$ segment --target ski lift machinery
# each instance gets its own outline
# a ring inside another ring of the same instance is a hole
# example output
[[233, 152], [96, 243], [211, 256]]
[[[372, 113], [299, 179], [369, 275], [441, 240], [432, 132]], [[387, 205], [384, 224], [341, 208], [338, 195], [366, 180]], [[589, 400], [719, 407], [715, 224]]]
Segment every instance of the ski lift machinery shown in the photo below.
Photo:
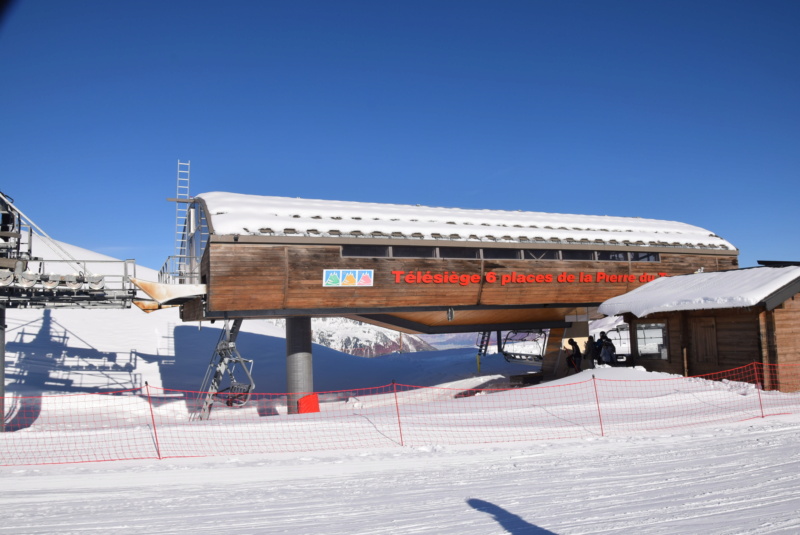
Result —
[[[242, 357], [236, 347], [236, 342], [243, 319], [239, 318], [232, 321], [226, 321], [205, 376], [201, 390], [205, 395], [202, 407], [196, 417], [200, 420], [208, 419], [214, 402], [218, 401], [229, 407], [242, 407], [250, 400], [255, 384], [252, 377], [253, 361]], [[244, 376], [245, 381], [237, 379], [238, 369], [241, 373], [239, 377]]]

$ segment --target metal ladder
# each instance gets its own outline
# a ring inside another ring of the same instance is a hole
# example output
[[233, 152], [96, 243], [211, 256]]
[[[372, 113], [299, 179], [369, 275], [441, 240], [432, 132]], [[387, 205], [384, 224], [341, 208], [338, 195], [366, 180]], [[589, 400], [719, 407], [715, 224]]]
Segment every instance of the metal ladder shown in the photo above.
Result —
[[[491, 339], [492, 331], [484, 331], [479, 333], [479, 337], [476, 343], [478, 347], [478, 352], [476, 356], [477, 373], [480, 373], [481, 365], [481, 359], [487, 354]], [[501, 350], [500, 343], [501, 330], [496, 332], [498, 347], [498, 353]]]
[[[242, 358], [237, 349], [235, 343], [243, 320], [239, 318], [234, 320], [231, 324], [227, 319], [201, 387], [201, 392], [205, 393], [202, 407], [194, 418], [200, 420], [205, 420], [209, 418], [212, 407], [215, 401], [220, 401], [229, 407], [241, 407], [249, 401], [255, 385], [252, 376], [252, 360]], [[235, 376], [235, 371], [238, 364], [246, 378], [246, 381], [238, 381]], [[222, 388], [223, 380], [227, 377], [227, 387]]]
[[187, 201], [190, 199], [190, 161], [184, 162], [178, 161], [177, 166], [176, 195], [176, 228], [175, 255], [184, 259], [188, 253], [187, 248], [187, 241], [188, 235], [191, 229], [187, 229], [189, 205]]
[[477, 343], [478, 349], [478, 358], [484, 357], [487, 353], [490, 342], [492, 331], [484, 331], [479, 334], [479, 338]]

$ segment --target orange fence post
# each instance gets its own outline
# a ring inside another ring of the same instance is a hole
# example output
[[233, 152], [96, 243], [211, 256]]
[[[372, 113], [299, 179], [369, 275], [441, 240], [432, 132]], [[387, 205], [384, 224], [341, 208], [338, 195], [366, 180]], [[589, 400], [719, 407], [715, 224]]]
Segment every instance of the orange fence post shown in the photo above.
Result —
[[157, 430], [154, 417], [153, 406], [151, 401], [150, 394], [149, 384], [146, 380], [145, 384], [150, 411], [153, 430], [156, 450], [159, 461], [162, 459], [160, 451], [160, 447], [159, 443]]
[[754, 372], [754, 384], [755, 384], [759, 402], [760, 410], [762, 418], [765, 418], [762, 399], [761, 397], [762, 383], [760, 376], [761, 375], [763, 376], [763, 365], [761, 366], [762, 370], [761, 374], [759, 372], [759, 363], [753, 362], [752, 365]]
[[592, 375], [592, 380], [594, 388], [595, 393], [597, 410], [601, 433], [601, 436], [604, 436], [603, 422], [600, 407], [598, 391], [597, 390], [596, 379], [594, 375]]
[[394, 380], [392, 383], [394, 395], [398, 425], [399, 431], [400, 443], [401, 447], [404, 446], [401, 418], [400, 419], [399, 405], [398, 401], [397, 394], [396, 382]]

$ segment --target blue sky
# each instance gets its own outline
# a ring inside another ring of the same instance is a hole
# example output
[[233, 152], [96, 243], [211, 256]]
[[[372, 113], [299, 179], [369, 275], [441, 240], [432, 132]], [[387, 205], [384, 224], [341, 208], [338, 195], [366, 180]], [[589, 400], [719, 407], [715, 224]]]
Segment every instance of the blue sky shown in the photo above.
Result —
[[757, 260], [800, 260], [798, 197], [800, 190], [800, 1], [435, 1], [139, 1], [135, 2], [19, 0], [9, 9], [0, 27], [0, 189], [53, 238], [157, 269], [174, 249], [175, 206], [164, 199], [174, 196], [177, 160], [192, 160], [191, 193], [218, 191], [310, 198], [641, 217], [681, 221], [706, 228], [739, 246], [741, 266], [755, 265]]

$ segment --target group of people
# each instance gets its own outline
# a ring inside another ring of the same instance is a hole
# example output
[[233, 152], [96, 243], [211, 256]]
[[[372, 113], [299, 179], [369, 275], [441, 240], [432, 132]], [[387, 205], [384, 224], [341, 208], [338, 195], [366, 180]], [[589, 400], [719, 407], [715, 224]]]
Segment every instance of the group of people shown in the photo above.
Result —
[[604, 331], [602, 331], [596, 341], [593, 336], [589, 336], [585, 346], [585, 355], [580, 349], [577, 342], [571, 338], [568, 341], [571, 351], [567, 359], [568, 369], [576, 372], [580, 372], [582, 368], [582, 361], [584, 356], [593, 368], [599, 363], [611, 365], [616, 364], [616, 349], [613, 343], [608, 337]]

